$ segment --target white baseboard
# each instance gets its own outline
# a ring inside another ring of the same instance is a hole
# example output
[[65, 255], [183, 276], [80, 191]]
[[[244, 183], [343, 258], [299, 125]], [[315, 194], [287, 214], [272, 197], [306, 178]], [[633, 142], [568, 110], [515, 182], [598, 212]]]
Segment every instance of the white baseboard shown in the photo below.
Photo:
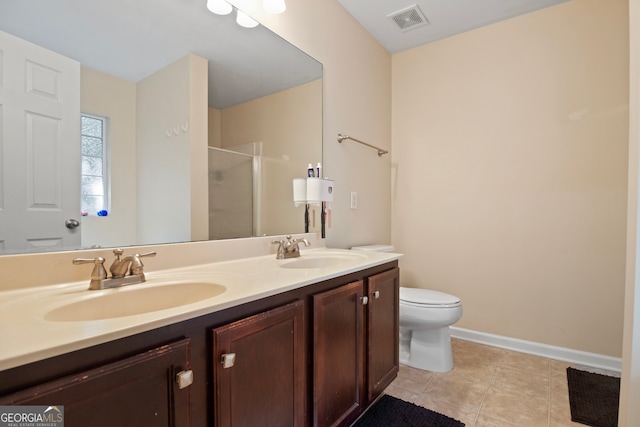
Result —
[[592, 353], [523, 340], [460, 328], [451, 325], [450, 332], [452, 337], [464, 340], [524, 353], [546, 357], [552, 359], [565, 361], [591, 368], [600, 369], [621, 373], [621, 358], [614, 357]]

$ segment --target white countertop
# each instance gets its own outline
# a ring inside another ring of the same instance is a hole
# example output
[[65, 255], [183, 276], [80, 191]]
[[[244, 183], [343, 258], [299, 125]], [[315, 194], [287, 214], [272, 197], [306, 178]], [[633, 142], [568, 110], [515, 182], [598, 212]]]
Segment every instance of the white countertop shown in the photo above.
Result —
[[[301, 249], [301, 257], [278, 261], [273, 255], [261, 256], [173, 269], [146, 272], [147, 282], [113, 289], [94, 291], [88, 290], [88, 281], [0, 291], [0, 371], [175, 323], [333, 278], [399, 259], [403, 255], [395, 253], [366, 252], [321, 248], [317, 249]], [[224, 292], [216, 296], [189, 304], [146, 313], [96, 320], [70, 321], [46, 320], [52, 310], [64, 310], [66, 305], [116, 293], [141, 292], [141, 287], [156, 286], [183, 282], [216, 283], [227, 288]], [[329, 261], [314, 263], [314, 259], [324, 259]]]

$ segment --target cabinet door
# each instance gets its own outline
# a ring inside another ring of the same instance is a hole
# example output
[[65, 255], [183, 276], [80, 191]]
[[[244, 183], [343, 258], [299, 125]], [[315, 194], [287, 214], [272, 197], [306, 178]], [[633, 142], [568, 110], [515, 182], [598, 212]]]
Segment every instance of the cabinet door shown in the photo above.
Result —
[[397, 375], [399, 365], [399, 269], [396, 268], [368, 278], [368, 293], [369, 301], [367, 315], [367, 344], [368, 398], [371, 402], [390, 384]]
[[364, 310], [363, 299], [364, 281], [358, 281], [313, 296], [314, 322], [314, 362], [313, 423], [316, 427], [347, 425], [354, 421], [362, 409], [364, 401], [364, 337], [363, 322]]
[[184, 339], [114, 363], [27, 389], [0, 399], [0, 405], [64, 405], [65, 427], [162, 426], [189, 426], [191, 417], [190, 410], [190, 387], [181, 389], [176, 380], [177, 373], [189, 369], [189, 339]]
[[306, 382], [304, 336], [304, 304], [302, 300], [213, 330], [214, 360], [215, 418], [217, 427], [294, 426], [303, 426], [305, 418], [305, 388]]

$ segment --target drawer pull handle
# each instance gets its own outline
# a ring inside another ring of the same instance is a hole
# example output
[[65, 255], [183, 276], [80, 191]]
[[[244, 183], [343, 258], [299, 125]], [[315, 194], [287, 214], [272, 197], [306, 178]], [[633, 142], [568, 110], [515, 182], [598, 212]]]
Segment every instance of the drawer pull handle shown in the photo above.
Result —
[[228, 354], [223, 354], [221, 357], [221, 363], [224, 369], [230, 368], [234, 366], [235, 362], [236, 354], [234, 353], [226, 353]]
[[187, 371], [182, 371], [176, 374], [176, 380], [178, 384], [179, 389], [183, 389], [190, 386], [193, 382], [193, 371], [191, 370], [185, 370]]

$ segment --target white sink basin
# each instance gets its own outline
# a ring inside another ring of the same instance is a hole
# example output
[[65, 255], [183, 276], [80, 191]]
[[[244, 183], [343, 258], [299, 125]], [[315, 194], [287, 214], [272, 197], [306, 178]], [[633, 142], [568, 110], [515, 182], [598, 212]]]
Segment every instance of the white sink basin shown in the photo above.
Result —
[[364, 255], [358, 253], [344, 252], [337, 252], [333, 253], [316, 254], [303, 254], [298, 258], [291, 260], [286, 260], [280, 265], [282, 268], [301, 269], [316, 269], [340, 267], [364, 259]]
[[44, 319], [51, 321], [77, 321], [100, 320], [141, 314], [173, 308], [190, 304], [214, 297], [225, 292], [227, 287], [215, 283], [199, 282], [185, 282], [155, 285], [151, 285], [147, 282], [119, 288], [97, 291], [86, 291], [88, 297], [53, 309], [45, 314]]

